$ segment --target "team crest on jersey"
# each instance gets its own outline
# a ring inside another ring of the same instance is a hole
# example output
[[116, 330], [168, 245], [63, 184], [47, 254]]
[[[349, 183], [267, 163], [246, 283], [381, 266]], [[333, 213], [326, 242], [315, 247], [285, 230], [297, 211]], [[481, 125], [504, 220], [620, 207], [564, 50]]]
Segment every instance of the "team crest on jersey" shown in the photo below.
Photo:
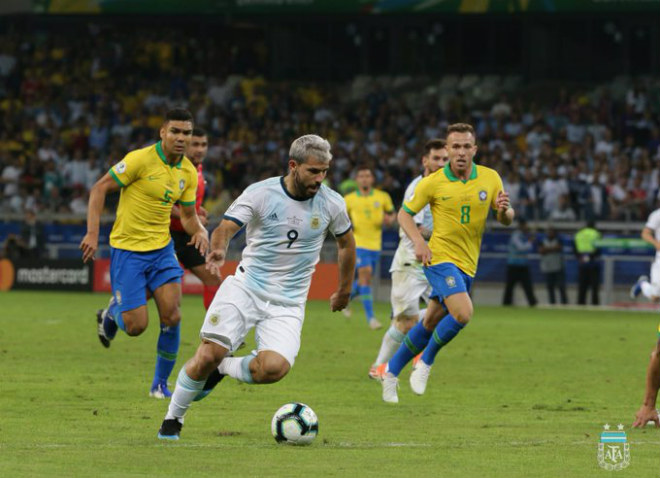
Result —
[[209, 317], [209, 322], [214, 326], [218, 324], [220, 319], [219, 315], [215, 314], [214, 314]]
[[379, 201], [375, 201], [374, 204], [374, 208], [378, 209], [378, 207], [379, 209], [381, 205]]
[[446, 283], [449, 288], [453, 288], [456, 287], [456, 281], [454, 277], [452, 276], [447, 276], [445, 279]]
[[479, 193], [479, 198], [482, 202], [487, 200], [487, 192], [485, 190], [481, 190]]
[[320, 225], [320, 217], [316, 215], [313, 215], [311, 219], [311, 228], [314, 229], [318, 229]]
[[181, 179], [179, 183], [179, 186], [180, 190], [183, 190], [185, 186], [185, 180], [183, 179]]
[[124, 173], [126, 170], [126, 163], [123, 161], [122, 161], [115, 166], [115, 170], [120, 174]]

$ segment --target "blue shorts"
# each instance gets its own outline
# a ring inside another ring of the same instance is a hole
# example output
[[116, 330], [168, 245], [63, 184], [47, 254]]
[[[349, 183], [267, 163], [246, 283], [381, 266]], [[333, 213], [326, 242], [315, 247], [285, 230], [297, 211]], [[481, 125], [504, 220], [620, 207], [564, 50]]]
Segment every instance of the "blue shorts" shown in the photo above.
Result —
[[380, 257], [380, 251], [360, 248], [356, 248], [356, 269], [364, 267], [371, 267], [374, 272]]
[[120, 311], [125, 312], [146, 304], [147, 300], [146, 294], [147, 290], [152, 293], [162, 285], [172, 282], [180, 282], [183, 272], [176, 257], [172, 241], [165, 247], [154, 251], [142, 252], [130, 251], [111, 247], [110, 272], [112, 291]]
[[462, 271], [452, 263], [442, 263], [423, 268], [425, 274], [432, 288], [430, 298], [436, 298], [442, 303], [444, 303], [444, 299], [455, 294], [465, 292], [469, 294], [472, 286], [473, 278]]

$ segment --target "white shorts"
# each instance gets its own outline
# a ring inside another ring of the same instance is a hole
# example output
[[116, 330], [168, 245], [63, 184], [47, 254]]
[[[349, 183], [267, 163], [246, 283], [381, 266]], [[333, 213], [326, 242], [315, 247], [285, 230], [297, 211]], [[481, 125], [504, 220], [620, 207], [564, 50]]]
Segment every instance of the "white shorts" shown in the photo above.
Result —
[[402, 314], [406, 316], [417, 316], [419, 313], [419, 302], [420, 298], [428, 303], [431, 291], [431, 287], [427, 280], [421, 278], [417, 275], [402, 271], [395, 271], [391, 273], [392, 280], [391, 297], [392, 315], [396, 317]]
[[282, 305], [261, 299], [237, 281], [234, 276], [228, 276], [222, 283], [210, 305], [200, 332], [200, 337], [234, 351], [240, 346], [250, 329], [255, 328], [255, 338], [258, 352], [265, 350], [274, 351], [283, 356], [292, 366], [299, 351], [301, 333], [304, 317], [305, 305]]
[[654, 285], [660, 285], [660, 260], [656, 260], [652, 263], [650, 273], [650, 283]]

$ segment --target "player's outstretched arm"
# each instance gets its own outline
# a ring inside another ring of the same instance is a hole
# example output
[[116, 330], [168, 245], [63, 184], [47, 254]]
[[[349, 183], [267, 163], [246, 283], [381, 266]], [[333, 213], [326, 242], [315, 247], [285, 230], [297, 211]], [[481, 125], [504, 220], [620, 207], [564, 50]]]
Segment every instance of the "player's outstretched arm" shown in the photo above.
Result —
[[333, 312], [344, 309], [348, 304], [355, 272], [356, 252], [356, 246], [353, 232], [349, 231], [341, 236], [336, 238], [338, 247], [339, 283], [337, 291], [333, 293], [330, 299], [330, 305]]
[[210, 246], [210, 250], [206, 258], [206, 269], [215, 275], [221, 277], [220, 270], [225, 261], [227, 248], [231, 239], [241, 228], [238, 224], [231, 220], [223, 219], [213, 232], [211, 237]]
[[88, 203], [87, 224], [87, 231], [81, 242], [79, 247], [82, 251], [84, 263], [93, 258], [98, 248], [98, 242], [100, 219], [103, 209], [106, 195], [110, 192], [116, 191], [120, 189], [119, 185], [108, 172], [102, 178], [95, 183], [91, 190]]
[[194, 245], [202, 255], [205, 255], [209, 247], [209, 243], [208, 232], [200, 220], [196, 212], [195, 206], [180, 206], [181, 223], [186, 233], [190, 235], [191, 239], [188, 243], [188, 245]]
[[633, 427], [644, 427], [648, 421], [653, 421], [656, 428], [660, 426], [660, 420], [656, 408], [656, 403], [658, 391], [660, 387], [660, 340], [653, 350], [647, 370], [646, 387], [644, 400], [643, 404], [638, 411], [636, 415]]
[[418, 226], [415, 222], [413, 216], [402, 207], [399, 211], [397, 216], [400, 227], [401, 227], [414, 244], [416, 257], [418, 261], [425, 265], [430, 264], [432, 257], [431, 252], [423, 236], [422, 235]]
[[511, 225], [515, 217], [515, 212], [510, 206], [510, 202], [508, 193], [500, 191], [496, 200], [497, 214], [497, 220], [503, 225], [507, 226]]

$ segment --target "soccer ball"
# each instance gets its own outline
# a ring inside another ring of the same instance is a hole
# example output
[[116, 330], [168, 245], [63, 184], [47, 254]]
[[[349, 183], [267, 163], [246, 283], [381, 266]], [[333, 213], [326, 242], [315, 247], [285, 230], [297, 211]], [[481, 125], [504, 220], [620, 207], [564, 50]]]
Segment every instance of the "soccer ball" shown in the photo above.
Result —
[[302, 403], [292, 402], [284, 405], [277, 410], [273, 417], [271, 425], [271, 430], [276, 442], [294, 445], [307, 445], [311, 443], [318, 434], [318, 419], [314, 411], [308, 406]]

